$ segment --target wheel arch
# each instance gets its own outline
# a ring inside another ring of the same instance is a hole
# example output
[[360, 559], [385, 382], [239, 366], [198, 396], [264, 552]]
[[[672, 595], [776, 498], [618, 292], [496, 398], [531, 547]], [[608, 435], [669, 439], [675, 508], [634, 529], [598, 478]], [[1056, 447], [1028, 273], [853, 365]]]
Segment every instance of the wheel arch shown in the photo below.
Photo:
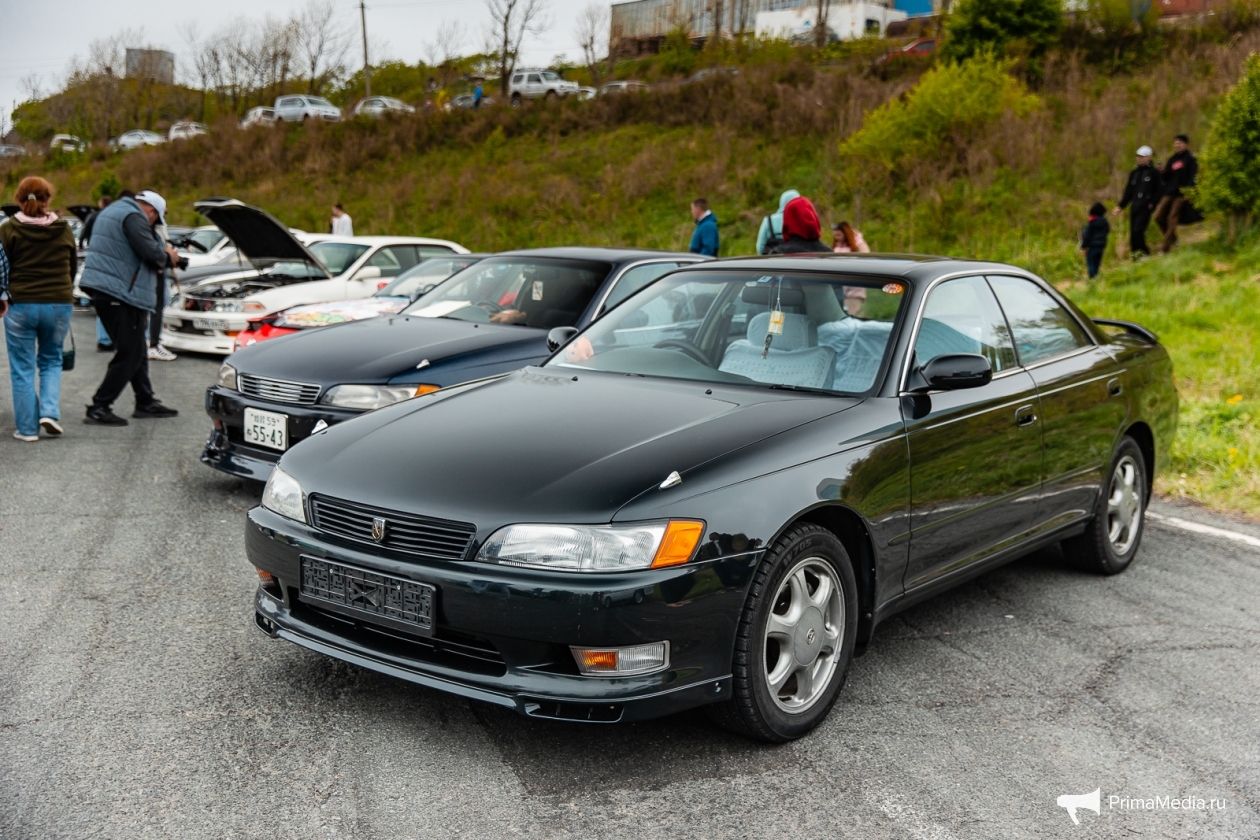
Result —
[[1143, 421], [1139, 421], [1132, 424], [1124, 431], [1124, 435], [1133, 439], [1141, 452], [1146, 466], [1146, 496], [1148, 502], [1153, 490], [1154, 477], [1157, 465], [1155, 439], [1152, 429]]
[[876, 588], [876, 558], [869, 528], [861, 515], [851, 508], [838, 504], [824, 504], [803, 512], [784, 526], [781, 532], [801, 523], [815, 524], [829, 531], [839, 539], [850, 557], [858, 588], [859, 616], [854, 655], [863, 654], [874, 630], [874, 607]]

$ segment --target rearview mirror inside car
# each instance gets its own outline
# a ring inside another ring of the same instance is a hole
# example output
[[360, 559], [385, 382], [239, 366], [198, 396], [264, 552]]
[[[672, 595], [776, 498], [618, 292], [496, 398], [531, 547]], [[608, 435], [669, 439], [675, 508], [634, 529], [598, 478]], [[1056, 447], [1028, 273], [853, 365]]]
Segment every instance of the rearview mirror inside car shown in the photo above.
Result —
[[921, 393], [932, 390], [956, 390], [980, 387], [988, 384], [992, 379], [992, 369], [988, 360], [980, 354], [959, 353], [938, 355], [926, 364], [915, 369], [911, 379], [909, 391]]
[[574, 336], [580, 331], [577, 328], [569, 326], [563, 326], [551, 329], [548, 333], [547, 338], [547, 347], [550, 352], [554, 352], [569, 341]]

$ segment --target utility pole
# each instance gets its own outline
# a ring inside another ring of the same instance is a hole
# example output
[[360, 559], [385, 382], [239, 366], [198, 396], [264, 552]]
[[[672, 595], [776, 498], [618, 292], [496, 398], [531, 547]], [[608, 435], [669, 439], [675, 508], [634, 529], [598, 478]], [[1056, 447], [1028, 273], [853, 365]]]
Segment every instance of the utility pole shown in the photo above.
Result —
[[362, 30], [364, 70], [365, 92], [365, 96], [371, 97], [370, 67], [368, 63], [368, 44], [366, 30], [365, 0], [360, 0], [361, 22]]

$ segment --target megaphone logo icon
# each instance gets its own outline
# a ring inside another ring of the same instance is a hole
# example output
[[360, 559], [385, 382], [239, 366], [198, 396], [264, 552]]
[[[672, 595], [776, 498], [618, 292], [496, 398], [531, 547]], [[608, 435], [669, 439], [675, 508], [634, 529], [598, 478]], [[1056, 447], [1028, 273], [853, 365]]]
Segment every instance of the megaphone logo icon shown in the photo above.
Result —
[[1065, 807], [1075, 826], [1080, 824], [1076, 812], [1078, 808], [1091, 810], [1096, 814], [1100, 814], [1100, 788], [1090, 793], [1078, 795], [1062, 795], [1057, 798], [1057, 805]]

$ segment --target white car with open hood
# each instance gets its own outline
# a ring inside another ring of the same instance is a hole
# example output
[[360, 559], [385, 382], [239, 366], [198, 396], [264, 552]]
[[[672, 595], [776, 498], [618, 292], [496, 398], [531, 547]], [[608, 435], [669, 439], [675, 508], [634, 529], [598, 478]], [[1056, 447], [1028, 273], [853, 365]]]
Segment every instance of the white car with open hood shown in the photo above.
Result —
[[400, 236], [323, 236], [309, 246], [300, 242], [286, 226], [264, 211], [233, 199], [209, 199], [195, 203], [196, 209], [218, 227], [255, 268], [217, 276], [182, 290], [164, 311], [162, 341], [165, 346], [177, 350], [227, 355], [234, 351], [234, 337], [252, 322], [297, 305], [369, 297], [396, 275], [432, 256], [469, 253], [463, 246], [446, 240]]

